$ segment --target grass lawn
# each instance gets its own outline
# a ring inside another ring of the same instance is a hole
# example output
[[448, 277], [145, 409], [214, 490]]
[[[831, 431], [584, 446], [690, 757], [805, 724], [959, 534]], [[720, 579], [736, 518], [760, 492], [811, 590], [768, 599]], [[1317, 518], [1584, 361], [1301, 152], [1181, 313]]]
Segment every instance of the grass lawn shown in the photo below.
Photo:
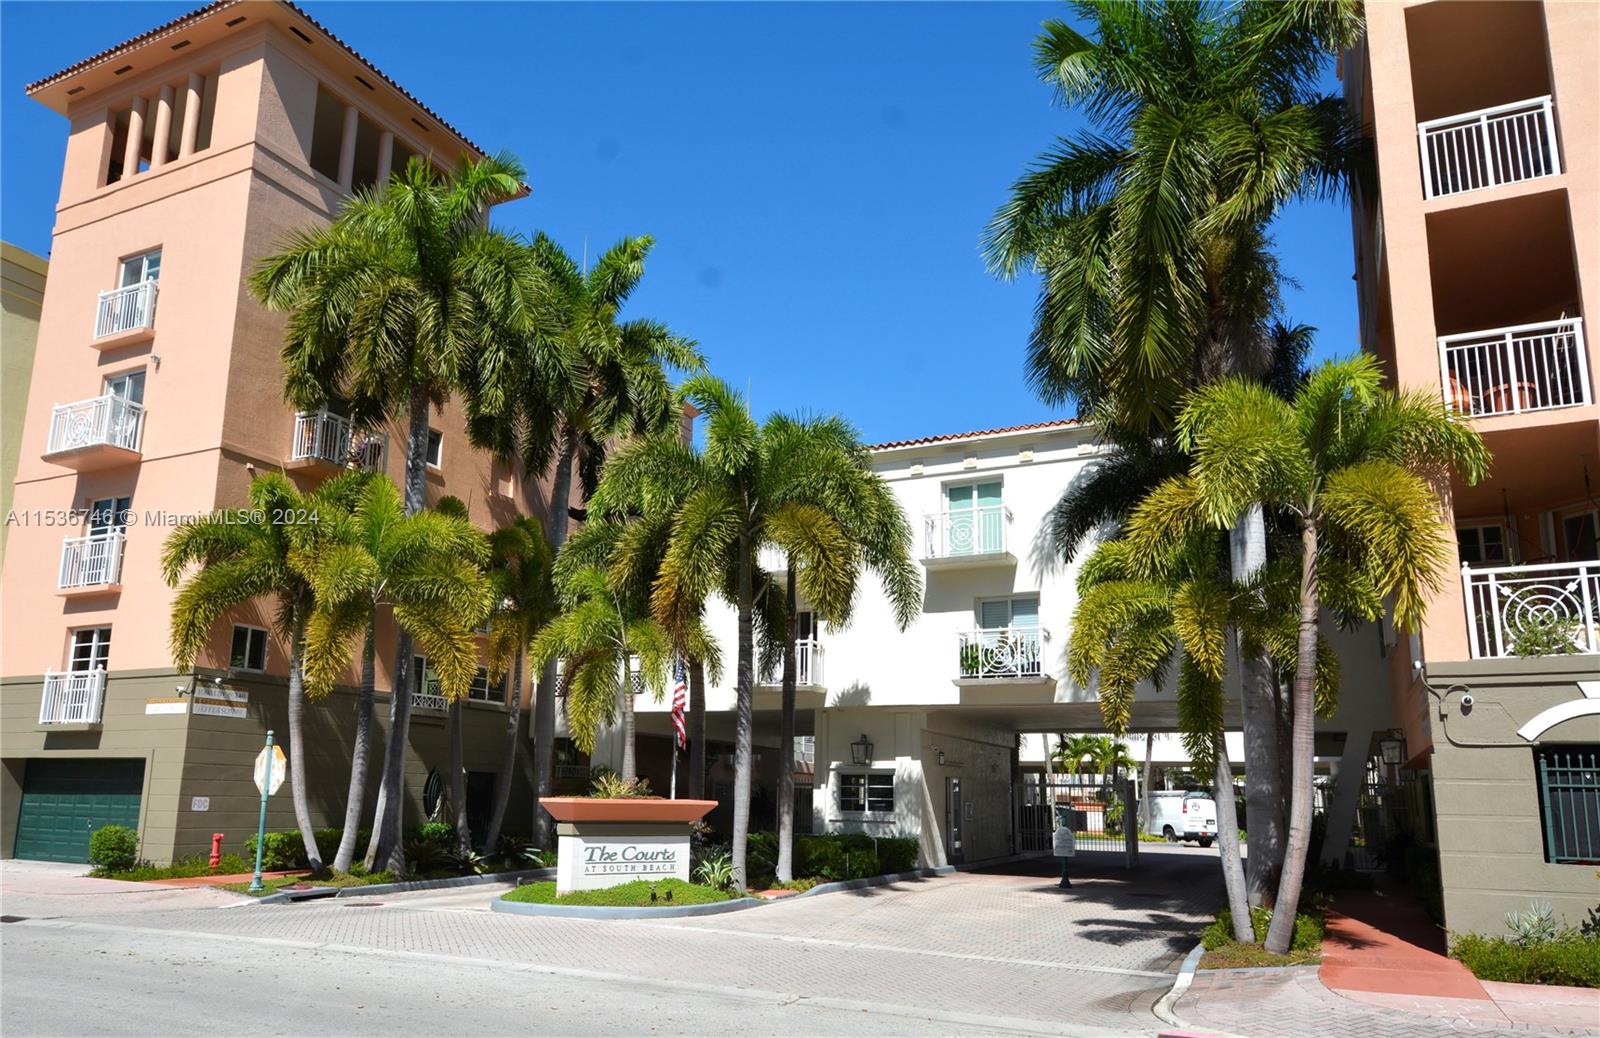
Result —
[[[612, 907], [665, 907], [669, 905], [703, 904], [729, 900], [735, 895], [710, 887], [687, 883], [674, 878], [655, 882], [640, 880], [597, 890], [575, 891], [557, 898], [555, 882], [549, 881], [524, 884], [505, 895], [505, 900], [541, 904], [582, 905]], [[658, 900], [650, 900], [653, 891]]]
[[195, 856], [183, 859], [166, 866], [141, 865], [131, 869], [116, 871], [96, 869], [89, 874], [94, 877], [125, 881], [142, 881], [197, 877], [209, 875], [225, 875], [252, 871], [254, 863], [234, 854], [223, 854], [215, 869], [208, 864], [209, 857]]
[[1320, 948], [1297, 951], [1292, 950], [1288, 955], [1276, 955], [1255, 944], [1245, 944], [1231, 942], [1205, 952], [1198, 966], [1203, 969], [1248, 968], [1294, 966], [1320, 963]]
[[347, 873], [337, 873], [319, 878], [299, 876], [267, 877], [263, 878], [263, 890], [256, 892], [249, 891], [249, 882], [221, 885], [220, 889], [256, 896], [263, 896], [279, 892], [284, 888], [298, 884], [306, 884], [319, 887], [355, 887], [394, 882], [396, 878], [389, 872], [376, 872], [366, 875], [355, 875]]

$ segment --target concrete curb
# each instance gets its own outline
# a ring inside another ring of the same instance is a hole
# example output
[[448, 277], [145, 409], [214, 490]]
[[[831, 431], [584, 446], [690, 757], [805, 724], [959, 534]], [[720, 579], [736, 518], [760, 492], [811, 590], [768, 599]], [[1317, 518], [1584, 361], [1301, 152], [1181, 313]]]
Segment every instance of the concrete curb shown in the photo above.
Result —
[[881, 886], [950, 874], [957, 870], [956, 866], [945, 865], [931, 868], [892, 874], [819, 884], [806, 891], [790, 897], [772, 899], [774, 903], [817, 895]]
[[[428, 890], [490, 885], [495, 883], [553, 879], [556, 871], [553, 867], [480, 875], [335, 888], [314, 888], [309, 891], [288, 892], [284, 891], [254, 899], [253, 903], [259, 905], [293, 903], [297, 901], [330, 898], [368, 896]], [[330, 889], [335, 893], [320, 893]]]
[[710, 903], [653, 907], [609, 907], [605, 906], [545, 904], [507, 901], [502, 896], [491, 903], [491, 911], [528, 916], [591, 919], [657, 919], [716, 915], [759, 907], [767, 902], [749, 897]]
[[1180, 967], [1178, 975], [1171, 988], [1152, 1008], [1154, 1015], [1164, 1023], [1179, 1029], [1185, 1029], [1187, 1025], [1175, 1014], [1175, 1005], [1191, 985], [1200, 960], [1205, 950], [1203, 944], [1197, 943], [1195, 947], [1187, 954]]

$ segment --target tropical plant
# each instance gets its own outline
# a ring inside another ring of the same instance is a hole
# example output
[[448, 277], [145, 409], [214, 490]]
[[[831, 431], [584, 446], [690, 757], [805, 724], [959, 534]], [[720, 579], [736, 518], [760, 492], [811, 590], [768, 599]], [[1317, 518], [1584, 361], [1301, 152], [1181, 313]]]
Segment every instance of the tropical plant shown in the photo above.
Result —
[[589, 796], [594, 798], [609, 799], [644, 799], [654, 797], [647, 779], [639, 778], [625, 778], [614, 773], [604, 773], [597, 776], [592, 783]]
[[[547, 280], [526, 247], [488, 224], [489, 207], [520, 194], [524, 172], [517, 160], [505, 155], [464, 162], [447, 176], [418, 156], [377, 188], [359, 191], [346, 201], [332, 223], [295, 232], [282, 241], [280, 251], [263, 259], [247, 281], [252, 292], [268, 309], [289, 312], [283, 351], [287, 398], [295, 407], [314, 408], [341, 400], [358, 426], [403, 420], [407, 428], [403, 500], [407, 515], [424, 509], [430, 409], [460, 391], [473, 414], [506, 416], [517, 401], [496, 373], [522, 363], [546, 308]], [[403, 775], [410, 720], [412, 634], [402, 625], [397, 645], [387, 744], [368, 863], [391, 859], [400, 837]]]
[[735, 873], [732, 859], [726, 852], [705, 857], [698, 865], [695, 871], [695, 878], [702, 884], [720, 891], [728, 891], [734, 887]]
[[[1291, 403], [1257, 383], [1231, 378], [1195, 392], [1186, 404], [1178, 422], [1178, 444], [1194, 458], [1190, 474], [1167, 481], [1151, 494], [1129, 527], [1129, 540], [1142, 550], [1160, 553], [1173, 539], [1205, 526], [1228, 526], [1258, 503], [1293, 525], [1301, 542], [1292, 709], [1292, 776], [1288, 838], [1276, 905], [1289, 910], [1298, 903], [1310, 843], [1314, 722], [1319, 616], [1324, 602], [1346, 615], [1375, 621], [1389, 600], [1397, 626], [1408, 630], [1420, 620], [1429, 596], [1440, 588], [1450, 549], [1436, 483], [1453, 471], [1470, 484], [1484, 476], [1490, 459], [1480, 436], [1434, 394], [1422, 389], [1400, 393], [1384, 389], [1382, 367], [1370, 355], [1327, 364], [1314, 371]], [[1294, 923], [1291, 910], [1275, 913], [1266, 948], [1280, 955], [1287, 949]]]
[[[1170, 444], [1171, 425], [1185, 390], [1232, 372], [1283, 382], [1283, 348], [1296, 346], [1296, 336], [1273, 321], [1279, 307], [1279, 273], [1268, 234], [1282, 205], [1298, 198], [1338, 195], [1370, 169], [1367, 147], [1338, 97], [1321, 93], [1321, 71], [1331, 56], [1357, 40], [1363, 22], [1359, 0], [1290, 0], [1268, 4], [1143, 4], [1103, 0], [1075, 4], [1080, 20], [1092, 26], [1092, 39], [1060, 21], [1047, 21], [1035, 45], [1037, 70], [1063, 103], [1084, 112], [1093, 127], [1059, 143], [1017, 182], [988, 229], [984, 247], [992, 270], [1008, 277], [1030, 267], [1043, 275], [1026, 362], [1029, 381], [1047, 402], [1076, 400], [1118, 450], [1077, 488], [1070, 488], [1048, 526], [1064, 557], [1102, 520], [1120, 518], [1152, 485], [1186, 467]], [[1260, 836], [1249, 861], [1252, 896], [1262, 895], [1281, 851], [1278, 737], [1265, 661], [1245, 659], [1241, 675], [1243, 724], [1250, 766], [1250, 826]], [[1265, 560], [1265, 533], [1259, 512], [1250, 512], [1235, 532], [1236, 579], [1250, 580]]]
[[490, 560], [488, 574], [495, 593], [495, 607], [490, 617], [488, 640], [488, 667], [492, 681], [506, 674], [509, 666], [511, 695], [507, 718], [507, 736], [493, 810], [483, 846], [497, 847], [514, 778], [519, 744], [524, 663], [529, 645], [540, 630], [554, 616], [557, 608], [552, 573], [553, 560], [541, 524], [531, 517], [521, 517], [489, 535]]
[[[290, 644], [287, 697], [289, 776], [294, 813], [311, 869], [321, 871], [323, 863], [310, 817], [304, 752], [305, 639], [315, 600], [311, 583], [292, 560], [296, 540], [306, 538], [324, 515], [338, 507], [325, 488], [305, 495], [281, 474], [268, 473], [251, 480], [248, 511], [220, 510], [206, 516], [185, 520], [167, 537], [161, 553], [162, 574], [168, 585], [179, 589], [172, 603], [170, 645], [178, 670], [188, 670], [210, 642], [213, 626], [229, 611], [257, 599], [271, 598], [275, 607], [274, 625]], [[298, 522], [299, 517], [315, 517], [312, 522]]]
[[1109, 736], [1097, 736], [1089, 759], [1102, 776], [1110, 775], [1114, 773], [1131, 770], [1136, 763], [1129, 754], [1127, 744]]
[[[335, 871], [348, 872], [353, 862], [367, 781], [375, 687], [377, 622], [380, 611], [388, 607], [427, 659], [444, 695], [453, 701], [465, 695], [478, 666], [473, 627], [489, 611], [491, 590], [479, 567], [488, 552], [482, 536], [463, 515], [444, 510], [406, 515], [398, 488], [385, 477], [351, 473], [324, 484], [320, 491], [327, 501], [318, 524], [303, 531], [289, 561], [311, 586], [316, 604], [306, 624], [305, 668], [308, 693], [317, 698], [330, 692], [351, 667], [355, 646], [360, 644], [360, 681], [345, 820], [334, 862]], [[404, 867], [395, 844], [382, 866], [398, 872]], [[369, 836], [369, 859], [376, 841]]]
[[1527, 909], [1510, 911], [1505, 914], [1506, 927], [1512, 942], [1523, 945], [1539, 944], [1557, 939], [1562, 933], [1562, 928], [1555, 918], [1553, 905], [1546, 901], [1534, 900]]
[[[575, 477], [581, 501], [593, 494], [610, 447], [617, 442], [673, 427], [680, 418], [667, 370], [702, 371], [704, 362], [694, 344], [651, 319], [620, 320], [620, 312], [640, 282], [653, 241], [648, 235], [624, 239], [600, 256], [592, 269], [579, 265], [555, 241], [539, 233], [526, 251], [550, 288], [552, 320], [534, 328], [522, 361], [494, 369], [504, 398], [519, 402], [509, 421], [499, 409], [472, 410], [470, 427], [475, 441], [507, 457], [520, 457], [527, 472], [553, 471], [545, 533], [551, 552], [559, 553], [567, 539]], [[535, 800], [533, 824], [536, 844], [549, 846], [549, 821], [537, 801], [551, 792], [555, 717], [555, 660], [545, 662], [535, 702], [534, 733]]]
[[1063, 733], [1058, 736], [1058, 743], [1051, 759], [1064, 773], [1072, 774], [1085, 772], [1085, 762], [1091, 758], [1096, 748], [1095, 737], [1083, 734], [1069, 735]]
[[1510, 648], [1511, 653], [1519, 657], [1533, 657], [1555, 655], [1569, 655], [1579, 652], [1583, 641], [1578, 618], [1554, 614], [1540, 614], [1522, 619], [1515, 627], [1512, 633]]

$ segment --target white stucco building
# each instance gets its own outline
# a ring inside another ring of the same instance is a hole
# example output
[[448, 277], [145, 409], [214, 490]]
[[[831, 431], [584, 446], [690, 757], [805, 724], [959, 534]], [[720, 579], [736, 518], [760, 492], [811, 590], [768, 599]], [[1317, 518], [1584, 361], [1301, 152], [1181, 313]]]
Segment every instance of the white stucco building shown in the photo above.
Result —
[[[1102, 455], [1094, 429], [1070, 420], [880, 444], [872, 448], [874, 467], [899, 498], [910, 522], [925, 582], [924, 606], [908, 630], [899, 631], [877, 581], [867, 580], [850, 626], [840, 629], [801, 627], [807, 638], [798, 655], [797, 730], [814, 753], [814, 785], [800, 788], [799, 828], [805, 829], [807, 799], [812, 831], [850, 830], [920, 836], [926, 863], [969, 862], [1014, 853], [1023, 768], [1038, 768], [1040, 742], [1026, 733], [1103, 731], [1096, 695], [1066, 678], [1065, 660], [1078, 566], [1062, 564], [1044, 536], [1047, 515], [1063, 491]], [[1387, 701], [1380, 696], [1381, 639], [1376, 627], [1342, 632], [1330, 629], [1345, 657], [1346, 705], [1327, 732], [1348, 732], [1352, 762], [1366, 761], [1373, 731], [1388, 729]], [[712, 624], [727, 659], [722, 681], [707, 688], [709, 794], [724, 798], [732, 779], [734, 612], [725, 602], [712, 605]], [[752, 829], [771, 826], [779, 726], [779, 689], [761, 684], [756, 694], [756, 774]], [[639, 770], [663, 793], [669, 777], [668, 704], [638, 698]], [[1145, 690], [1134, 707], [1133, 730], [1172, 733], [1177, 727], [1173, 694]], [[615, 766], [620, 760], [620, 738], [613, 732], [603, 735], [593, 762]], [[1337, 758], [1340, 742], [1323, 737], [1320, 744]], [[687, 775], [679, 758], [680, 795]]]

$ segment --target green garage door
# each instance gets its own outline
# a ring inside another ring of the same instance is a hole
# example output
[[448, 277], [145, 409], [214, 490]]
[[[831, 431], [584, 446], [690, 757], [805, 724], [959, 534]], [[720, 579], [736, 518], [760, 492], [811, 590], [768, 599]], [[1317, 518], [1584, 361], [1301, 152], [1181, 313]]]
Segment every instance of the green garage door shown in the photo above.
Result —
[[73, 862], [87, 862], [90, 833], [103, 825], [118, 824], [138, 828], [144, 760], [78, 758], [74, 759], [29, 759], [25, 770], [14, 852], [16, 858]]

